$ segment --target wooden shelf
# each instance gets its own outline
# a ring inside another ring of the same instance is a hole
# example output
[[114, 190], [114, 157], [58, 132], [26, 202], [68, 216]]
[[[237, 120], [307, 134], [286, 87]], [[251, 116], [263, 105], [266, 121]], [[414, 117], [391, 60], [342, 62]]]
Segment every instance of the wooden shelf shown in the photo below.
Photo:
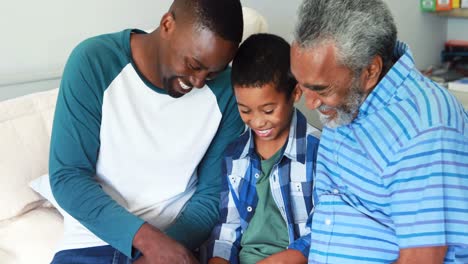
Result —
[[460, 8], [458, 9], [454, 9], [450, 11], [443, 11], [435, 12], [437, 15], [451, 17], [468, 18], [468, 8]]

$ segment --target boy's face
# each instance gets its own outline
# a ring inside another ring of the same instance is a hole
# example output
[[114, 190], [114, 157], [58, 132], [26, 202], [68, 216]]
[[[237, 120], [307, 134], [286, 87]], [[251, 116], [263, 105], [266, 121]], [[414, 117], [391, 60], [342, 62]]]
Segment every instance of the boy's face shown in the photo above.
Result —
[[259, 87], [253, 87], [235, 86], [234, 89], [240, 115], [245, 124], [249, 126], [254, 133], [255, 141], [279, 141], [284, 140], [288, 137], [294, 102], [298, 101], [301, 95], [301, 91], [297, 86], [289, 98], [283, 93], [276, 90], [274, 84], [270, 83]]

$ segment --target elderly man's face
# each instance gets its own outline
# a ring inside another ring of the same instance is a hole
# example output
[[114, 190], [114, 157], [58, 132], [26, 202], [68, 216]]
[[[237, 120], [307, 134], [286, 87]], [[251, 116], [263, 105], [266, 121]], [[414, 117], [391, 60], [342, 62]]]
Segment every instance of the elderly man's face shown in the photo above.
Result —
[[331, 44], [326, 44], [311, 48], [302, 48], [294, 43], [291, 50], [291, 69], [298, 82], [298, 84], [304, 93], [307, 107], [312, 110], [317, 109], [319, 113], [321, 122], [326, 126], [332, 128], [348, 124], [356, 117], [359, 107], [366, 95], [361, 87], [361, 82], [359, 76], [355, 76], [347, 67], [338, 64], [335, 55], [335, 47]]

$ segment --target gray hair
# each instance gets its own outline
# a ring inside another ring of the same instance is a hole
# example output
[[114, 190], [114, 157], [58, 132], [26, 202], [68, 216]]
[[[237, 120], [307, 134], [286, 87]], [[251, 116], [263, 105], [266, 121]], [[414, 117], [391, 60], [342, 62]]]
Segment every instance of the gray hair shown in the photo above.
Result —
[[336, 46], [338, 63], [351, 69], [355, 74], [359, 74], [364, 68], [368, 66], [376, 55], [380, 55], [383, 59], [384, 71], [388, 70], [392, 65], [393, 50], [396, 44], [397, 36], [397, 30], [391, 13], [387, 5], [381, 0], [304, 0], [299, 10], [299, 16], [295, 32], [295, 40], [301, 48], [311, 48], [328, 43], [332, 43]]

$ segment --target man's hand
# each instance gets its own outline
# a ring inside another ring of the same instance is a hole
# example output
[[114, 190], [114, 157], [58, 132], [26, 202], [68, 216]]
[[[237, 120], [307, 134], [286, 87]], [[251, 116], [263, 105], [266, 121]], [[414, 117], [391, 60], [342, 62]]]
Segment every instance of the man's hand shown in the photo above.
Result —
[[136, 234], [133, 241], [133, 246], [139, 250], [144, 255], [138, 259], [134, 264], [162, 264], [169, 263], [194, 264], [198, 263], [194, 256], [183, 246], [174, 240], [164, 234], [159, 230], [147, 223], [144, 223]]
[[400, 249], [400, 254], [398, 260], [394, 264], [411, 264], [415, 263], [434, 264], [439, 264], [444, 263], [444, 259], [447, 251], [447, 246], [440, 246], [438, 247], [428, 247], [414, 248]]
[[208, 262], [208, 264], [229, 264], [229, 261], [219, 257], [215, 257], [211, 258]]
[[300, 251], [291, 249], [287, 249], [287, 250], [274, 254], [256, 263], [259, 264], [281, 264], [285, 263], [292, 264], [307, 264], [307, 260], [308, 261], [305, 257]]

